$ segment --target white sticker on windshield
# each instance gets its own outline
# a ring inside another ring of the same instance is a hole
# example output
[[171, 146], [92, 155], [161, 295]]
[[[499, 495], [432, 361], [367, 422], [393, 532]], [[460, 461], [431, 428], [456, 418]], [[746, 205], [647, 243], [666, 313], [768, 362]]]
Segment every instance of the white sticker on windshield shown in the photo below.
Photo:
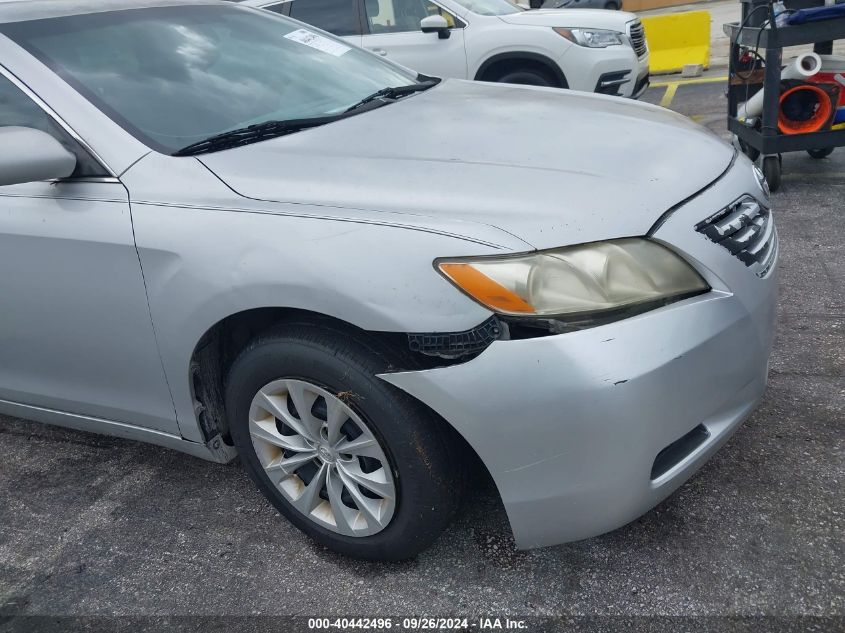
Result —
[[284, 36], [291, 40], [310, 47], [320, 51], [337, 57], [341, 56], [350, 50], [350, 47], [305, 29], [299, 29]]

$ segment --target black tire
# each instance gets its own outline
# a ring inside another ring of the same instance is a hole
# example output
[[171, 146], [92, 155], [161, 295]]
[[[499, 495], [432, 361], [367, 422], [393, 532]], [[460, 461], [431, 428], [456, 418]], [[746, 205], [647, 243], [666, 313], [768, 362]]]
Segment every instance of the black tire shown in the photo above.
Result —
[[[465, 480], [459, 449], [451, 430], [430, 410], [408, 395], [376, 377], [390, 366], [390, 358], [372, 342], [357, 339], [341, 329], [304, 324], [295, 324], [260, 335], [239, 355], [229, 372], [226, 391], [227, 413], [233, 439], [248, 473], [261, 491], [288, 520], [319, 543], [341, 554], [371, 560], [399, 560], [411, 558], [429, 546], [452, 520], [460, 504]], [[341, 535], [315, 523], [297, 510], [268, 478], [254, 449], [250, 435], [248, 417], [252, 400], [259, 389], [279, 378], [293, 378], [308, 381], [333, 393], [352, 392], [355, 396], [349, 404], [376, 436], [389, 461], [397, 491], [397, 502], [391, 522], [377, 534], [360, 537]]]
[[834, 148], [826, 148], [822, 149], [806, 150], [809, 156], [815, 159], [821, 159], [825, 158], [833, 153]]
[[780, 188], [781, 182], [781, 159], [779, 155], [775, 156], [765, 156], [762, 163], [762, 171], [767, 182], [771, 192], [775, 192]]
[[557, 87], [558, 83], [550, 72], [534, 68], [524, 68], [507, 71], [496, 79], [497, 82], [504, 83], [549, 87]]
[[619, 6], [620, 5], [615, 2], [607, 2], [603, 7], [607, 10], [619, 10]]

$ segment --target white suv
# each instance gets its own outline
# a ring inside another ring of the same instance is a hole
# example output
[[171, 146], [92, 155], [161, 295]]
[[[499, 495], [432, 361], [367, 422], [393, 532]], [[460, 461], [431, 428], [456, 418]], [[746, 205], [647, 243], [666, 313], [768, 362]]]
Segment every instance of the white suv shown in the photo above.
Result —
[[268, 9], [316, 26], [419, 72], [433, 76], [558, 87], [638, 98], [649, 85], [648, 49], [640, 21], [631, 13], [600, 10], [525, 10], [505, 0], [247, 0], [242, 4]]

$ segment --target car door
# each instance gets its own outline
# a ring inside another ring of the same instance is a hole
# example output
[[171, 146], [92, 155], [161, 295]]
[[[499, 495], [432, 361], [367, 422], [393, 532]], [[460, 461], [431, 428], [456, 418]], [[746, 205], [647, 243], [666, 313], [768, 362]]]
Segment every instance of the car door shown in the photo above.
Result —
[[357, 46], [361, 45], [362, 28], [356, 0], [290, 0], [281, 3], [263, 6], [262, 8], [278, 13], [283, 14], [338, 36]]
[[0, 126], [34, 127], [52, 135], [77, 156], [77, 169], [69, 179], [0, 186], [0, 372], [0, 410], [25, 414], [28, 408], [121, 422], [177, 434], [174, 407], [158, 352], [134, 238], [127, 191], [117, 178], [110, 174], [17, 79], [0, 67]]
[[[365, 48], [385, 56], [395, 62], [424, 74], [438, 77], [467, 78], [467, 62], [464, 41], [464, 24], [460, 19], [430, 0], [362, 0], [366, 21], [362, 44]], [[437, 32], [423, 33], [419, 24], [424, 17], [441, 14], [450, 26], [448, 38], [442, 38]]]

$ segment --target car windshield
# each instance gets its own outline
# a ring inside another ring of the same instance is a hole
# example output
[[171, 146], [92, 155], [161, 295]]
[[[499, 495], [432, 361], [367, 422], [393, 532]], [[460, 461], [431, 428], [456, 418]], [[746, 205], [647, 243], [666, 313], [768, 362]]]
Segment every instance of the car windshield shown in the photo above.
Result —
[[495, 16], [511, 14], [520, 12], [525, 10], [523, 8], [506, 0], [454, 0], [459, 4], [468, 10], [479, 15], [490, 16]]
[[168, 154], [219, 133], [271, 121], [324, 117], [340, 113], [382, 88], [414, 85], [418, 78], [361, 50], [275, 14], [232, 5], [184, 5], [107, 12], [6, 24], [0, 31], [36, 56], [117, 123], [150, 147]]

